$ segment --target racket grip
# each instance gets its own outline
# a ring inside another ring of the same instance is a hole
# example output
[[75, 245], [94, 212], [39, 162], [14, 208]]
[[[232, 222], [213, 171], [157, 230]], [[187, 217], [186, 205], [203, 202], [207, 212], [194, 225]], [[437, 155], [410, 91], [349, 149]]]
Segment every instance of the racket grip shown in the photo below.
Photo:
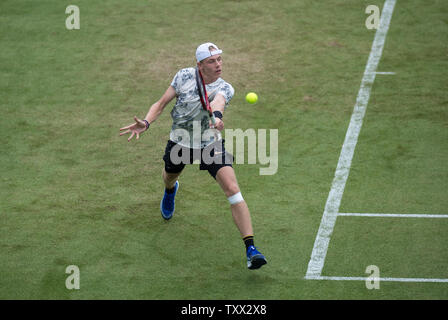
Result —
[[215, 115], [213, 113], [210, 115], [211, 121], [213, 125], [213, 127], [216, 123]]

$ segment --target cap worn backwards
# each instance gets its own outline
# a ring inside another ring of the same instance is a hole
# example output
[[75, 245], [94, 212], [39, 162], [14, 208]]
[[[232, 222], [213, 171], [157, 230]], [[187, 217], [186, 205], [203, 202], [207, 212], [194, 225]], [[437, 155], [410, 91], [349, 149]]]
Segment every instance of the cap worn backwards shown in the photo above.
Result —
[[209, 43], [204, 43], [199, 46], [196, 51], [196, 56], [197, 62], [199, 62], [207, 58], [217, 54], [221, 54], [222, 52], [215, 44], [208, 42]]

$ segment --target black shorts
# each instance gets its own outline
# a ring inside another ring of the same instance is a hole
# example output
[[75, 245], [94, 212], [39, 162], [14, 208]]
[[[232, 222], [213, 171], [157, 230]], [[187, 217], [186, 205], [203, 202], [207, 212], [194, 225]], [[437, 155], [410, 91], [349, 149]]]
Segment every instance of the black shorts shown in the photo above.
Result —
[[226, 166], [232, 167], [233, 160], [233, 156], [225, 150], [224, 144], [225, 140], [223, 139], [201, 149], [193, 149], [181, 146], [170, 140], [168, 140], [163, 158], [165, 165], [165, 171], [168, 173], [178, 173], [182, 171], [186, 164], [191, 164], [196, 160], [200, 160], [200, 170], [207, 170], [214, 179], [216, 179], [216, 175], [219, 169]]

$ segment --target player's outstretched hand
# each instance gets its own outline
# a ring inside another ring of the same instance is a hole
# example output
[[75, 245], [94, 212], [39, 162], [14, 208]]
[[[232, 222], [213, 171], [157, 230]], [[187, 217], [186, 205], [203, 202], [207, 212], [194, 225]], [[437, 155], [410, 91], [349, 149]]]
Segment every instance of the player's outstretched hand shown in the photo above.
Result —
[[134, 117], [135, 123], [132, 124], [122, 128], [120, 128], [120, 136], [130, 133], [131, 133], [130, 137], [128, 139], [129, 142], [136, 134], [136, 139], [138, 140], [140, 136], [140, 134], [146, 131], [146, 123], [142, 120], [138, 119], [135, 115]]

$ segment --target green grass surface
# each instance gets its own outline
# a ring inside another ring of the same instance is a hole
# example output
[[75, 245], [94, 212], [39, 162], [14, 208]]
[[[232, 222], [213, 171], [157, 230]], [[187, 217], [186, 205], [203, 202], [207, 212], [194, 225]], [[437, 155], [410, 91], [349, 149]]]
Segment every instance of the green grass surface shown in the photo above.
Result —
[[[66, 30], [66, 3], [58, 1], [1, 1], [0, 5], [0, 299], [448, 299], [448, 283], [381, 283], [381, 290], [367, 290], [363, 281], [306, 281], [304, 277], [375, 32], [365, 28], [365, 6], [375, 4], [381, 8], [384, 1], [192, 1], [75, 1], [81, 12], [81, 30]], [[448, 168], [447, 19], [448, 7], [445, 1], [397, 1], [378, 71], [397, 72], [394, 76], [380, 75], [376, 77], [341, 206], [341, 212], [414, 213], [447, 213]], [[237, 91], [225, 116], [226, 128], [279, 129], [279, 167], [276, 176], [259, 176], [260, 165], [235, 165], [239, 185], [252, 213], [257, 245], [268, 258], [270, 264], [257, 271], [246, 270], [243, 244], [232, 221], [228, 203], [218, 185], [195, 164], [184, 169], [173, 220], [165, 223], [160, 215], [162, 157], [171, 124], [169, 112], [172, 103], [139, 141], [128, 142], [117, 134], [119, 128], [131, 122], [134, 115], [144, 116], [150, 105], [163, 94], [178, 69], [193, 65], [196, 45], [211, 40], [224, 50], [224, 77]], [[364, 276], [367, 265], [378, 264], [384, 277], [424, 277], [447, 278], [447, 219], [401, 219], [344, 217], [337, 220], [323, 275]], [[65, 267], [77, 264], [81, 273], [81, 290], [65, 289]], [[247, 91], [257, 92], [260, 101], [252, 106], [243, 101]]]

